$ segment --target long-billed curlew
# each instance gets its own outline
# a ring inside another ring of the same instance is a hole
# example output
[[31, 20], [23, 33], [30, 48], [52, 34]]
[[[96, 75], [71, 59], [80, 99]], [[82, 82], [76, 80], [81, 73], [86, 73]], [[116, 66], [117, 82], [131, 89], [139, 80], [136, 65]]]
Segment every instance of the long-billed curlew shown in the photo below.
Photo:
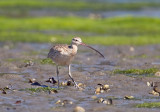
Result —
[[82, 43], [82, 41], [80, 37], [76, 37], [72, 39], [71, 45], [64, 45], [62, 44], [53, 46], [50, 50], [48, 54], [48, 58], [51, 58], [56, 64], [56, 69], [58, 84], [58, 89], [59, 87], [59, 66], [68, 65], [68, 74], [71, 79], [73, 82], [76, 88], [79, 88], [77, 84], [72, 77], [70, 69], [70, 65], [72, 60], [73, 60], [75, 55], [77, 54], [78, 46], [78, 45], [82, 45], [90, 48], [93, 50], [94, 50], [100, 54], [103, 58], [105, 58], [100, 52], [90, 46], [86, 45], [87, 44]]

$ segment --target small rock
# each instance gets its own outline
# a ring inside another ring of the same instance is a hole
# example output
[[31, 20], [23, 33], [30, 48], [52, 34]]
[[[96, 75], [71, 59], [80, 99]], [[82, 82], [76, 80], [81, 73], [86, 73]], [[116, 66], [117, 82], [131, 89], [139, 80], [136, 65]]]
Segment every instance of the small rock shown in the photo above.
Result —
[[155, 75], [156, 76], [160, 77], [160, 72], [156, 72]]
[[76, 106], [73, 111], [74, 112], [85, 112], [85, 109], [83, 107], [77, 106]]
[[134, 96], [125, 96], [124, 99], [134, 99]]
[[19, 100], [14, 103], [16, 104], [21, 104], [22, 103], [21, 100]]

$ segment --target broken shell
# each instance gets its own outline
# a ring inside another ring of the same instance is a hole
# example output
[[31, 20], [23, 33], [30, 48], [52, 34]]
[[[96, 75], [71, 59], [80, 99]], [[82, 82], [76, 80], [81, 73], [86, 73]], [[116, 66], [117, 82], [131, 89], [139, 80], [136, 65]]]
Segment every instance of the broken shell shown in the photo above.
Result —
[[112, 99], [109, 99], [105, 100], [102, 98], [101, 98], [96, 102], [99, 103], [103, 103], [109, 105], [113, 104], [112, 103]]
[[96, 102], [99, 103], [103, 103], [105, 100], [102, 98], [101, 98]]
[[49, 90], [49, 94], [53, 94], [58, 93], [58, 91], [53, 89], [54, 90]]
[[62, 100], [64, 101], [59, 100], [54, 104], [59, 104], [63, 106], [67, 104], [73, 104], [73, 102], [68, 100]]
[[33, 83], [37, 80], [34, 78], [30, 79], [29, 79], [28, 83]]
[[12, 89], [10, 88], [9, 87], [9, 86], [7, 86], [2, 89], [7, 90]]
[[53, 77], [51, 78], [50, 78], [47, 80], [45, 81], [53, 84], [54, 84], [58, 83], [57, 82]]
[[160, 76], [160, 72], [156, 72], [155, 75], [156, 76], [160, 77], [158, 76]]
[[134, 96], [125, 96], [124, 99], [134, 99]]
[[155, 96], [159, 96], [159, 93], [154, 91], [153, 89], [151, 92], [148, 93], [151, 94]]
[[104, 93], [104, 91], [108, 92], [109, 90], [110, 92], [109, 85], [105, 84], [107, 85], [97, 84], [101, 87], [97, 87], [95, 91], [96, 94]]
[[105, 84], [105, 86], [104, 84], [102, 88], [105, 90], [108, 90], [109, 89], [109, 85]]
[[99, 83], [96, 85], [103, 86], [103, 84]]
[[85, 87], [87, 86], [81, 83], [78, 83], [78, 86], [81, 87]]
[[112, 99], [106, 99], [108, 100], [104, 100], [102, 103], [109, 105], [112, 105]]
[[73, 104], [73, 102], [68, 100], [63, 100], [64, 105], [67, 104]]
[[67, 86], [67, 83], [65, 82], [61, 82], [60, 85], [65, 86]]
[[151, 86], [151, 83], [153, 82], [147, 82], [147, 86]]
[[107, 103], [108, 105], [112, 105], [113, 103], [112, 99], [107, 99]]
[[160, 93], [160, 87], [153, 87], [153, 90], [158, 93]]
[[27, 61], [25, 65], [24, 66], [24, 67], [33, 66], [34, 64], [34, 62], [30, 60], [28, 61]]
[[95, 91], [96, 94], [100, 94], [101, 92], [101, 88], [99, 87], [97, 87]]
[[85, 109], [83, 107], [77, 106], [76, 106], [73, 111], [74, 112], [85, 112]]
[[60, 104], [61, 102], [61, 100], [59, 100], [54, 104]]
[[68, 80], [70, 81], [63, 82], [59, 85], [66, 86], [73, 86], [75, 85], [71, 82], [73, 81]]

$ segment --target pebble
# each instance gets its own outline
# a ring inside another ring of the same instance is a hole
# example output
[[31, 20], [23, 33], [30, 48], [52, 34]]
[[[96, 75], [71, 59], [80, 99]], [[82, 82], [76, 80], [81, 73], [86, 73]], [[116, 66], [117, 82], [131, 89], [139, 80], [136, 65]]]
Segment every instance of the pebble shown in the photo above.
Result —
[[73, 111], [74, 112], [85, 112], [85, 109], [83, 107], [77, 106], [76, 106]]

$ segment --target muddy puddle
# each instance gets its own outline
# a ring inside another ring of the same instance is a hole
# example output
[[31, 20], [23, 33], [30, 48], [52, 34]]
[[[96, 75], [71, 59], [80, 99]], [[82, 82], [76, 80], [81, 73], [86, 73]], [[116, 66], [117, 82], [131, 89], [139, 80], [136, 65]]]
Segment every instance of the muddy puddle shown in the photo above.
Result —
[[[93, 51], [82, 47], [80, 47], [77, 55], [72, 65], [72, 74], [74, 78], [77, 82], [85, 85], [85, 88], [82, 90], [78, 90], [73, 86], [61, 86], [61, 89], [57, 89], [58, 93], [55, 93], [47, 91], [35, 91], [27, 90], [27, 88], [38, 88], [38, 85], [32, 85], [29, 83], [29, 79], [34, 79], [41, 84], [52, 88], [56, 88], [57, 86], [45, 81], [52, 77], [56, 78], [55, 64], [42, 64], [41, 61], [47, 57], [48, 50], [53, 45], [49, 44], [45, 44], [17, 43], [19, 44], [8, 43], [2, 44], [1, 42], [0, 47], [0, 88], [8, 87], [10, 89], [5, 89], [6, 94], [1, 90], [0, 101], [0, 110], [4, 112], [44, 112], [46, 111], [51, 112], [72, 112], [76, 106], [80, 106], [84, 108], [88, 112], [125, 112], [123, 111], [132, 112], [136, 111], [145, 112], [159, 112], [159, 108], [136, 108], [135, 105], [140, 103], [149, 102], [160, 102], [159, 96], [154, 96], [150, 94], [151, 88], [145, 84], [149, 81], [159, 81], [160, 79], [159, 77], [147, 77], [144, 75], [139, 77], [139, 76], [120, 74], [114, 74], [112, 70], [119, 69], [144, 69], [156, 67], [159, 68], [160, 64], [160, 45], [136, 46], [93, 46], [105, 55], [106, 59], [105, 60], [99, 57], [100, 56]], [[106, 84], [110, 85], [110, 91], [101, 93], [99, 94], [95, 94], [95, 89], [97, 86], [97, 84]], [[67, 67], [60, 67], [60, 81], [63, 82], [69, 80], [67, 72]], [[103, 103], [97, 103], [99, 98], [107, 99], [112, 98], [113, 104], [111, 105], [107, 105]], [[123, 99], [126, 95], [130, 96], [134, 96], [134, 99]]]

